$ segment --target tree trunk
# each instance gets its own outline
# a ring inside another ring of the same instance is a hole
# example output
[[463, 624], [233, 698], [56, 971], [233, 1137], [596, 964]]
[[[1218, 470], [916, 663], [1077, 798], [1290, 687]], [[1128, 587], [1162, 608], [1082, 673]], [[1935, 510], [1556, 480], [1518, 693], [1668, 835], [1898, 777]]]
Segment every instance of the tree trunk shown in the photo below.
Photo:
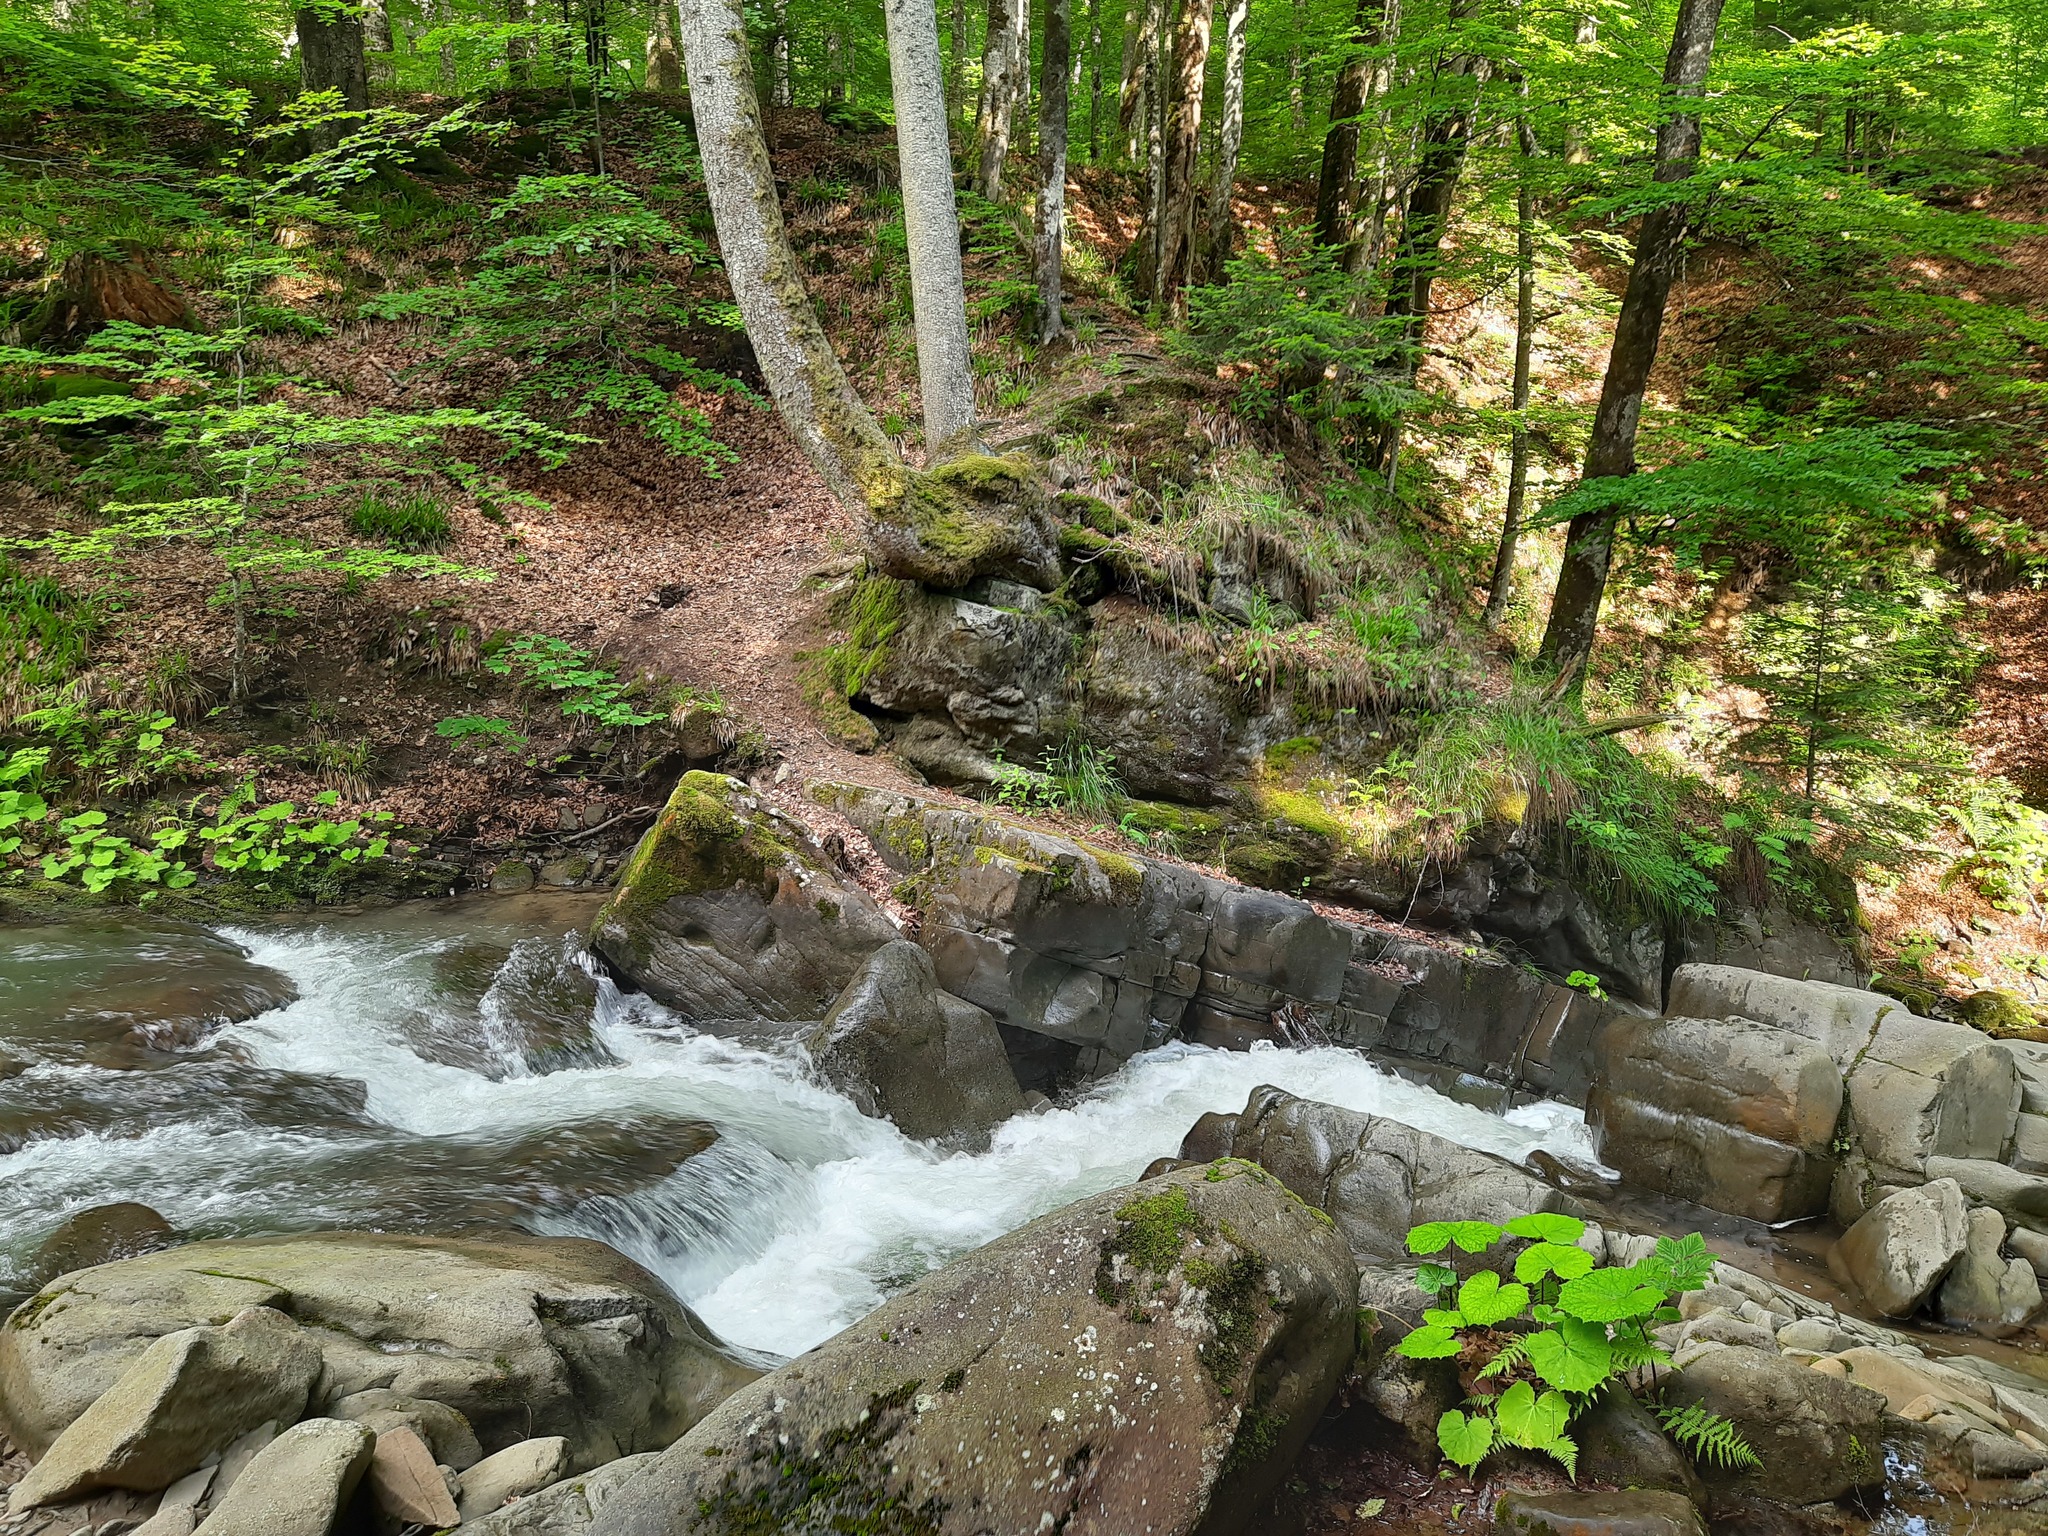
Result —
[[836, 24], [828, 24], [825, 37], [825, 80], [824, 104], [840, 104], [846, 101], [843, 55], [844, 51], [842, 35]]
[[1014, 52], [1017, 12], [1022, 0], [989, 0], [987, 33], [983, 53], [983, 78], [976, 121], [976, 158], [975, 189], [991, 202], [999, 197], [1004, 166], [1008, 153], [1014, 92], [1011, 77], [1015, 67]]
[[1194, 225], [1205, 73], [1211, 33], [1213, 0], [1184, 0], [1176, 33], [1165, 149], [1159, 269], [1155, 295], [1170, 316], [1178, 317], [1185, 309], [1185, 289], [1190, 278], [1194, 252]]
[[682, 65], [677, 43], [674, 0], [655, 0], [648, 36], [645, 83], [649, 91], [666, 94], [679, 93], [682, 87]]
[[1236, 167], [1242, 141], [1244, 81], [1248, 0], [1226, 0], [1224, 75], [1217, 155], [1208, 204], [1208, 225], [1200, 274], [1202, 282], [1221, 283], [1225, 263], [1230, 259], [1233, 230], [1232, 199]]
[[1015, 8], [1012, 53], [1014, 71], [1011, 78], [1011, 97], [1009, 105], [1009, 118], [1017, 149], [1028, 155], [1032, 148], [1032, 120], [1030, 105], [1033, 95], [1033, 63], [1030, 50], [1030, 0], [1012, 0]]
[[[1398, 339], [1403, 373], [1412, 378], [1417, 368], [1429, 312], [1434, 279], [1442, 265], [1442, 242], [1468, 150], [1476, 104], [1477, 84], [1484, 80], [1486, 64], [1470, 54], [1454, 57], [1447, 70], [1452, 90], [1463, 92], [1459, 79], [1472, 79], [1475, 88], [1454, 106], [1433, 112], [1425, 123], [1416, 177], [1412, 186], [1390, 279], [1385, 315], [1401, 321]], [[1464, 18], [1454, 12], [1453, 22]]]
[[942, 59], [934, 0], [887, 0], [884, 9], [891, 69], [915, 330], [928, 454], [934, 463], [974, 445], [975, 417], [951, 152], [941, 70]]
[[[506, 49], [507, 80], [515, 87], [523, 87], [530, 83], [532, 72], [531, 61], [534, 55], [534, 43], [530, 36], [515, 35], [508, 37]], [[515, 27], [527, 25], [531, 20], [528, 0], [506, 0], [505, 15], [507, 23]]]
[[1090, 98], [1088, 131], [1089, 161], [1091, 168], [1100, 162], [1099, 126], [1101, 113], [1104, 78], [1101, 59], [1101, 0], [1089, 0], [1089, 32], [1087, 48], [1090, 84]]
[[1119, 126], [1125, 142], [1125, 159], [1134, 165], [1137, 161], [1151, 104], [1146, 94], [1149, 77], [1147, 62], [1155, 48], [1161, 0], [1130, 0], [1125, 15], [1123, 65], [1119, 101]]
[[786, 109], [793, 105], [791, 70], [791, 44], [789, 35], [787, 0], [773, 0], [771, 11], [773, 30], [769, 40], [770, 84], [770, 104], [777, 108]]
[[[1585, 142], [1583, 130], [1577, 119], [1568, 112], [1564, 127], [1564, 160], [1567, 165], [1589, 164], [1591, 157]], [[1581, 55], [1588, 54], [1597, 46], [1599, 22], [1596, 16], [1584, 15], [1578, 19], [1574, 42]]]
[[966, 0], [951, 0], [946, 81], [946, 94], [950, 125], [965, 118], [964, 88], [964, 69], [968, 14]]
[[[1633, 474], [1638, 423], [1649, 376], [1656, 357], [1669, 294], [1683, 261], [1688, 231], [1688, 209], [1680, 202], [1659, 205], [1643, 217], [1580, 482]], [[1559, 674], [1579, 675], [1591, 651], [1611, 558], [1617, 515], [1612, 512], [1581, 513], [1569, 524], [1563, 562], [1540, 654]], [[1665, 116], [1658, 129], [1654, 177], [1660, 184], [1683, 180], [1693, 174], [1701, 143], [1700, 120], [1691, 106], [1704, 92], [1722, 0], [1682, 0], [1664, 75]]]
[[1039, 339], [1042, 345], [1055, 339], [1063, 331], [1062, 304], [1064, 210], [1069, 108], [1070, 0], [1046, 0], [1042, 66], [1040, 73], [1039, 186], [1034, 262], [1039, 301]]
[[1143, 97], [1146, 113], [1144, 132], [1146, 179], [1146, 206], [1137, 243], [1137, 287], [1148, 303], [1157, 303], [1161, 295], [1159, 281], [1165, 194], [1164, 125], [1168, 108], [1166, 80], [1161, 55], [1166, 43], [1167, 0], [1150, 0], [1155, 15], [1148, 18], [1148, 44], [1142, 64], [1144, 83]]
[[366, 57], [366, 76], [370, 83], [388, 87], [395, 80], [395, 68], [393, 36], [389, 13], [384, 0], [369, 0], [364, 9], [362, 19]]
[[1361, 118], [1372, 67], [1365, 51], [1373, 44], [1373, 0], [1358, 0], [1350, 51], [1338, 68], [1323, 152], [1317, 199], [1316, 238], [1319, 245], [1332, 250], [1345, 246], [1351, 238], [1357, 188], [1357, 161]]
[[1402, 15], [1402, 0], [1383, 0], [1379, 24], [1369, 36], [1374, 47], [1384, 52], [1370, 67], [1364, 93], [1366, 101], [1379, 103], [1373, 117], [1371, 178], [1363, 179], [1351, 211], [1351, 235], [1345, 251], [1344, 268], [1354, 274], [1376, 271], [1383, 255], [1387, 216], [1396, 191], [1391, 150], [1392, 126], [1389, 98], [1393, 88], [1395, 65], [1392, 50], [1399, 37]]
[[1306, 0], [1292, 0], [1292, 9], [1288, 56], [1288, 83], [1291, 128], [1297, 134], [1303, 133], [1307, 128], [1306, 105], [1306, 45], [1308, 30], [1308, 11]]
[[[1534, 323], [1535, 264], [1534, 253], [1534, 200], [1528, 163], [1536, 152], [1535, 137], [1525, 117], [1518, 121], [1517, 130], [1523, 163], [1519, 169], [1517, 195], [1517, 289], [1516, 334], [1511, 391], [1512, 427], [1509, 477], [1502, 528], [1482, 621], [1487, 632], [1497, 631], [1502, 622], [1510, 595], [1528, 482], [1529, 436], [1526, 415], [1530, 397]], [[1526, 78], [1521, 87], [1526, 100]]]
[[850, 382], [820, 325], [788, 242], [763, 133], [741, 0], [681, 0], [681, 29], [692, 111], [722, 261], [751, 344], [782, 418], [825, 482], [849, 509], [864, 515], [870, 488], [901, 471], [892, 448]]
[[[355, 13], [339, 8], [304, 6], [295, 13], [302, 89], [307, 92], [337, 91], [343, 111], [366, 112], [369, 107], [369, 92], [362, 20]], [[346, 123], [328, 121], [308, 129], [315, 148], [332, 148], [349, 130]]]

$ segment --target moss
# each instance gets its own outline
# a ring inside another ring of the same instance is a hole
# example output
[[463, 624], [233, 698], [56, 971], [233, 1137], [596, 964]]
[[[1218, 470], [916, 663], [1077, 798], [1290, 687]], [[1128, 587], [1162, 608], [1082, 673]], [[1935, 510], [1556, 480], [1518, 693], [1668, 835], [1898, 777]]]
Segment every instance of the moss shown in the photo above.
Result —
[[1224, 829], [1224, 818], [1218, 814], [1166, 802], [1131, 800], [1123, 803], [1119, 824], [1127, 829], [1144, 833], [1149, 837], [1163, 836], [1171, 840], [1171, 850], [1184, 855], [1203, 855], [1213, 852]]
[[1940, 993], [1932, 988], [1903, 977], [1880, 974], [1872, 980], [1870, 989], [1904, 1004], [1910, 1011], [1923, 1016], [1930, 1015], [1940, 999]]
[[598, 916], [600, 926], [612, 917], [630, 918], [653, 911], [678, 897], [746, 885], [764, 887], [772, 884], [774, 870], [794, 858], [793, 847], [772, 831], [765, 815], [741, 817], [729, 801], [742, 787], [737, 782], [715, 774], [692, 770], [680, 779], [667, 805], [641, 840], [621, 874], [615, 894]]
[[6, 1327], [17, 1330], [25, 1330], [32, 1327], [44, 1312], [70, 1291], [70, 1287], [58, 1287], [41, 1292], [16, 1308], [7, 1321]]
[[1224, 1464], [1225, 1475], [1267, 1460], [1278, 1447], [1280, 1438], [1289, 1416], [1255, 1405], [1247, 1408], [1240, 1417], [1236, 1433]]
[[1101, 1247], [1096, 1276], [1096, 1294], [1105, 1304], [1118, 1305], [1128, 1297], [1132, 1282], [1116, 1278], [1116, 1260], [1121, 1256], [1134, 1271], [1164, 1276], [1177, 1264], [1189, 1237], [1204, 1238], [1214, 1234], [1210, 1223], [1195, 1209], [1184, 1188], [1171, 1187], [1159, 1193], [1134, 1199], [1117, 1210], [1118, 1232]]
[[1318, 737], [1303, 735], [1271, 744], [1264, 753], [1265, 767], [1275, 775], [1285, 775], [1303, 760], [1321, 754], [1323, 743]]
[[829, 652], [810, 652], [799, 656], [798, 682], [801, 694], [812, 709], [828, 739], [857, 752], [868, 753], [880, 748], [881, 736], [875, 724], [852, 707], [847, 697], [833, 681]]
[[1188, 1282], [1205, 1292], [1205, 1308], [1214, 1332], [1200, 1347], [1199, 1353], [1213, 1381], [1225, 1396], [1232, 1394], [1255, 1338], [1265, 1302], [1265, 1259], [1255, 1251], [1247, 1249], [1221, 1263], [1204, 1258], [1189, 1258], [1182, 1269]]
[[1298, 890], [1328, 866], [1328, 858], [1306, 857], [1301, 849], [1275, 838], [1255, 838], [1248, 840], [1232, 840], [1224, 850], [1223, 861], [1226, 872], [1239, 882], [1275, 890]]
[[2041, 1039], [2045, 1021], [2041, 1015], [2023, 999], [2013, 993], [1988, 989], [1977, 991], [1959, 1005], [1958, 1012], [1965, 1022], [1995, 1038]]
[[1116, 852], [1091, 846], [1090, 850], [1109, 883], [1114, 901], [1121, 906], [1135, 906], [1141, 898], [1144, 878], [1144, 867], [1136, 860]]
[[1254, 791], [1254, 797], [1262, 812], [1269, 818], [1327, 841], [1333, 853], [1345, 849], [1351, 840], [1350, 830], [1319, 795], [1311, 792], [1261, 786]]
[[1118, 533], [1120, 520], [1114, 508], [1098, 498], [1070, 491], [1060, 493], [1054, 504], [1062, 518], [1092, 530], [1098, 534], [1111, 537]]
[[889, 643], [901, 628], [908, 611], [910, 583], [883, 576], [867, 576], [841, 596], [833, 606], [833, 619], [844, 631], [845, 639], [817, 653], [831, 686], [844, 698], [856, 697], [886, 661]]

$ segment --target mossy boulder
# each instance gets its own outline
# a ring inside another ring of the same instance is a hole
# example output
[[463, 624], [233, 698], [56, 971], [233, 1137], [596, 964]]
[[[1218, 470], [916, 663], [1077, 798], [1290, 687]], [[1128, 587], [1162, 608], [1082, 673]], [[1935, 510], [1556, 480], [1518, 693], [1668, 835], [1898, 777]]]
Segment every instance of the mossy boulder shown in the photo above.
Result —
[[616, 890], [594, 921], [590, 943], [620, 977], [703, 1027], [735, 1029], [819, 1019], [869, 955], [897, 936], [894, 926], [864, 891], [840, 874], [801, 828], [736, 780], [701, 771], [685, 774], [622, 872]]
[[1330, 1399], [1356, 1348], [1357, 1273], [1348, 1250], [1330, 1223], [1257, 1168], [1229, 1162], [1190, 1168], [1074, 1203], [957, 1260], [807, 1355], [740, 1391], [623, 1488], [605, 1512], [611, 1536], [731, 1536], [762, 1531], [866, 1531], [939, 1536], [1054, 1530], [1222, 1535], [1250, 1529]]
[[2010, 992], [1986, 989], [1974, 993], [1960, 1004], [1957, 1011], [1962, 1021], [1996, 1038], [2048, 1040], [2048, 1018], [2024, 999]]
[[869, 485], [870, 541], [877, 567], [886, 574], [941, 590], [958, 591], [980, 577], [1007, 577], [1048, 592], [1059, 583], [1060, 570], [1047, 502], [1048, 491], [1031, 462], [1022, 457], [967, 453], [929, 470], [894, 470]]

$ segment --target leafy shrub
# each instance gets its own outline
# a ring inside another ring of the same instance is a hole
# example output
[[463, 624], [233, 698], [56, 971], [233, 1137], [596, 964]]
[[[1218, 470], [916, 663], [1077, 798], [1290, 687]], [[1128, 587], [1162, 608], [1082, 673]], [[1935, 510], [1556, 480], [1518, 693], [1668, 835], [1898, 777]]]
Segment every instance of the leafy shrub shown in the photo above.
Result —
[[376, 491], [365, 495], [350, 511], [348, 521], [350, 531], [360, 537], [379, 540], [392, 547], [407, 550], [443, 548], [453, 537], [453, 528], [445, 507], [431, 495], [420, 491]]
[[506, 721], [491, 716], [466, 715], [444, 718], [436, 722], [435, 731], [437, 736], [449, 740], [485, 738], [509, 751], [516, 751], [526, 746], [527, 738]]
[[592, 653], [555, 637], [530, 634], [516, 637], [484, 659], [484, 667], [496, 675], [514, 677], [521, 687], [559, 694], [562, 716], [583, 720], [607, 730], [649, 725], [664, 717], [641, 709], [629, 699], [630, 685], [620, 682], [615, 672], [596, 661]]
[[1127, 798], [1122, 780], [1115, 772], [1115, 754], [1071, 735], [1043, 758], [1045, 775], [1056, 789], [1059, 799], [1089, 815], [1106, 815]]

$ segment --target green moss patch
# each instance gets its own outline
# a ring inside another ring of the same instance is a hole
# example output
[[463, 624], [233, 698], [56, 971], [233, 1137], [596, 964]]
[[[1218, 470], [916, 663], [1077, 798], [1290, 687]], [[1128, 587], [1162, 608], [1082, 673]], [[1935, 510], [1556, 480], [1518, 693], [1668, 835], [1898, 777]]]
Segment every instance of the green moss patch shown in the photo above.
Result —
[[737, 782], [713, 773], [693, 771], [683, 775], [664, 810], [640, 842], [620, 878], [619, 888], [598, 917], [599, 925], [614, 917], [632, 918], [655, 910], [678, 897], [743, 886], [772, 887], [776, 872], [793, 857], [794, 849], [771, 830], [765, 815], [739, 815], [730, 800], [744, 789]]

